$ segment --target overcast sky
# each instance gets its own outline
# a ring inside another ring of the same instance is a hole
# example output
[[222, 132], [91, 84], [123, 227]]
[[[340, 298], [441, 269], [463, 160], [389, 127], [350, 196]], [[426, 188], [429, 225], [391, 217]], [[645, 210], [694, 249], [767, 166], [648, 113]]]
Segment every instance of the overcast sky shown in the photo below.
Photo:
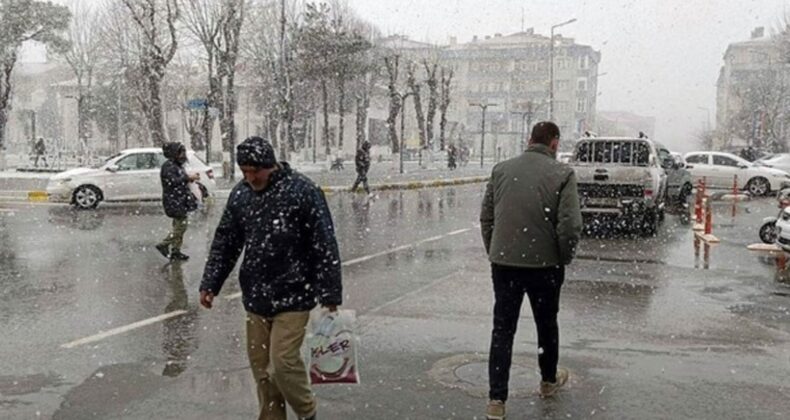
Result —
[[729, 43], [747, 40], [753, 27], [765, 26], [767, 30], [776, 28], [786, 10], [790, 10], [790, 1], [779, 0], [449, 0], [348, 0], [350, 5], [364, 18], [379, 26], [386, 34], [403, 33], [414, 39], [445, 43], [450, 36], [456, 36], [460, 42], [469, 42], [474, 35], [508, 34], [522, 30], [522, 8], [526, 28], [533, 27], [539, 33], [547, 35], [551, 25], [576, 17], [577, 22], [557, 30], [564, 36], [574, 37], [578, 43], [589, 45], [602, 52], [601, 73], [607, 73], [599, 82], [599, 110], [624, 110], [657, 117], [656, 137], [660, 141], [681, 150], [693, 150], [694, 134], [704, 126], [706, 111], [698, 108], [709, 108], [711, 124], [715, 124], [715, 85], [724, 52]]

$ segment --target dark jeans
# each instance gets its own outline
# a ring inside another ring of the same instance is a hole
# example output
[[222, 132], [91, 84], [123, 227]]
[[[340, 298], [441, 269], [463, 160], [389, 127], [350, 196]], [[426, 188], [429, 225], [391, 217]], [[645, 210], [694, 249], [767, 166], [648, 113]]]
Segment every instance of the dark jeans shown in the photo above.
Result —
[[370, 191], [367, 178], [367, 173], [365, 172], [358, 172], [358, 174], [357, 178], [352, 187], [351, 192], [355, 192], [360, 184], [361, 183], [366, 193], [370, 194]]
[[491, 400], [507, 400], [514, 337], [516, 332], [522, 303], [525, 294], [528, 296], [537, 330], [538, 340], [538, 359], [543, 382], [555, 382], [558, 359], [559, 335], [557, 320], [561, 287], [564, 281], [564, 267], [536, 268], [517, 268], [492, 264], [492, 273], [495, 297], [494, 318], [489, 361], [489, 381], [490, 387], [489, 396]]

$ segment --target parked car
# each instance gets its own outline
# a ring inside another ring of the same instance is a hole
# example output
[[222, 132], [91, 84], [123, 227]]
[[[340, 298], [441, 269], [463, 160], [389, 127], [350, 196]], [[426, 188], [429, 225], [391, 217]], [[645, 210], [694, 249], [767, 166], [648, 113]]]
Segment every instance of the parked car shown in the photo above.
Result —
[[686, 202], [691, 194], [693, 189], [693, 183], [691, 174], [686, 168], [685, 162], [679, 153], [670, 152], [667, 148], [662, 145], [657, 143], [660, 162], [667, 175], [667, 198], [668, 204], [679, 206]]
[[615, 218], [618, 225], [650, 235], [655, 234], [663, 217], [666, 197], [667, 176], [660, 161], [657, 145], [646, 137], [588, 137], [579, 139], [571, 165], [576, 173], [582, 212], [586, 226], [601, 225], [604, 218]]
[[790, 153], [782, 153], [780, 154], [774, 154], [767, 157], [759, 160], [755, 162], [755, 164], [784, 171], [790, 173]]
[[786, 252], [790, 252], [790, 207], [785, 207], [781, 212], [779, 217], [775, 223], [776, 244]]
[[[66, 202], [83, 209], [94, 208], [101, 202], [157, 201], [162, 199], [162, 191], [160, 177], [160, 168], [166, 160], [160, 148], [139, 148], [125, 150], [109, 158], [103, 163], [93, 168], [76, 168], [55, 175], [50, 178], [46, 190], [52, 202]], [[204, 199], [214, 196], [216, 189], [213, 170], [199, 159], [193, 151], [188, 151], [185, 166], [187, 173], [200, 173], [199, 186]]]
[[790, 184], [790, 174], [784, 171], [752, 163], [731, 153], [717, 152], [693, 152], [685, 155], [686, 166], [692, 176], [693, 181], [697, 183], [700, 179], [705, 178], [707, 188], [733, 190], [735, 177], [737, 174], [737, 190], [746, 190], [754, 196], [764, 196], [773, 191], [778, 191]]

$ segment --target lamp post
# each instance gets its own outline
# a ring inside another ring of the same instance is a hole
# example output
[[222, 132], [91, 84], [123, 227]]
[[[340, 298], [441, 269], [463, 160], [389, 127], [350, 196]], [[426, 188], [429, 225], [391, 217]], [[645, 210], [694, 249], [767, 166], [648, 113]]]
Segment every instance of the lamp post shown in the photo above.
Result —
[[405, 128], [405, 100], [414, 93], [412, 92], [407, 92], [402, 94], [398, 94], [401, 104], [400, 110], [401, 116], [400, 126], [401, 130], [400, 136], [400, 156], [399, 173], [402, 174], [404, 173], [404, 152], [405, 134], [404, 136]]
[[576, 21], [578, 19], [574, 18], [567, 21], [551, 26], [550, 31], [550, 46], [549, 81], [549, 113], [548, 118], [550, 121], [553, 120], [554, 87], [554, 29], [567, 25]]
[[469, 106], [475, 106], [480, 108], [482, 112], [481, 131], [481, 136], [480, 159], [480, 163], [481, 169], [484, 165], [484, 156], [485, 134], [485, 117], [487, 108], [491, 106], [496, 106], [499, 104], [491, 103], [470, 103]]
[[528, 101], [526, 104], [526, 111], [511, 111], [511, 114], [520, 115], [522, 124], [521, 137], [519, 143], [520, 149], [520, 153], [523, 153], [526, 137], [527, 132], [531, 126], [531, 122], [535, 112], [532, 101]]

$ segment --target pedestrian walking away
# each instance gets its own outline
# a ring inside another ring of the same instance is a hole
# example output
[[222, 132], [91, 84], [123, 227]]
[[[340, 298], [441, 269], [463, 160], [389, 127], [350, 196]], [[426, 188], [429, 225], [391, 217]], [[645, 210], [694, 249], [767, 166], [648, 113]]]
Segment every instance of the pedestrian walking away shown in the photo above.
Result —
[[453, 170], [457, 168], [457, 163], [458, 150], [453, 144], [449, 145], [447, 149], [448, 159], [448, 169]]
[[370, 194], [370, 189], [368, 183], [367, 174], [370, 168], [371, 161], [370, 154], [371, 143], [366, 140], [357, 151], [355, 159], [357, 177], [351, 189], [352, 192], [356, 192], [357, 188], [361, 184], [367, 194]]
[[301, 419], [316, 419], [317, 403], [309, 384], [305, 365], [300, 353], [310, 312], [319, 303], [333, 313], [342, 302], [341, 262], [331, 215], [323, 192], [308, 178], [292, 169], [286, 162], [277, 162], [272, 145], [261, 137], [250, 137], [237, 147], [237, 162], [245, 178], [233, 188], [213, 239], [200, 288], [201, 305], [210, 309], [243, 250], [244, 256], [239, 273], [243, 304], [247, 313], [246, 328], [248, 357], [256, 384], [260, 408], [258, 418], [262, 420], [286, 420], [286, 402]]
[[575, 175], [570, 167], [555, 160], [560, 138], [559, 128], [552, 122], [541, 122], [534, 126], [526, 153], [498, 164], [494, 167], [485, 192], [480, 216], [482, 237], [491, 264], [494, 294], [493, 323], [489, 361], [489, 401], [486, 414], [488, 419], [504, 419], [514, 339], [524, 295], [528, 297], [532, 310], [538, 337], [538, 360], [542, 378], [539, 389], [540, 397], [551, 397], [567, 382], [569, 374], [566, 369], [558, 368], [559, 348], [559, 331], [557, 321], [560, 298], [560, 290], [564, 280], [564, 267], [572, 261], [582, 228], [582, 221]]
[[38, 167], [39, 160], [41, 159], [45, 167], [49, 166], [46, 156], [46, 144], [43, 138], [40, 136], [34, 145], [34, 150], [35, 158], [34, 167]]
[[172, 221], [171, 231], [163, 241], [156, 245], [156, 249], [164, 256], [172, 260], [188, 260], [189, 257], [181, 252], [183, 238], [188, 226], [188, 213], [198, 208], [197, 198], [190, 190], [189, 184], [196, 181], [201, 177], [196, 173], [189, 176], [183, 167], [187, 160], [186, 149], [181, 143], [173, 142], [163, 145], [163, 152], [167, 160], [163, 165], [160, 172], [163, 193], [162, 200], [165, 213]]

